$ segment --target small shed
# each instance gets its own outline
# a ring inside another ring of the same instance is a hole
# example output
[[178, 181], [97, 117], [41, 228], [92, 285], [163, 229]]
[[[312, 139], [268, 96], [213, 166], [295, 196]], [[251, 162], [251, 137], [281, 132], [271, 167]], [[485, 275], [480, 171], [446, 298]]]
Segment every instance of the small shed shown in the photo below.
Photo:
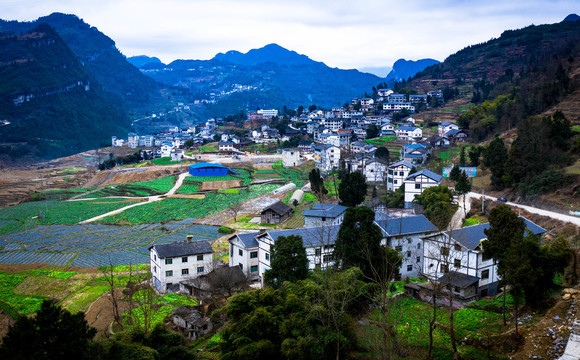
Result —
[[203, 162], [195, 164], [189, 166], [189, 174], [194, 177], [207, 176], [228, 176], [228, 168], [220, 164], [208, 163]]
[[293, 209], [289, 206], [280, 201], [279, 201], [264, 209], [261, 213], [261, 223], [273, 223], [278, 224], [283, 222], [291, 216]]
[[213, 329], [213, 325], [210, 319], [202, 314], [196, 309], [192, 307], [182, 306], [174, 311], [172, 314], [173, 318], [173, 322], [188, 339], [194, 340], [204, 335]]

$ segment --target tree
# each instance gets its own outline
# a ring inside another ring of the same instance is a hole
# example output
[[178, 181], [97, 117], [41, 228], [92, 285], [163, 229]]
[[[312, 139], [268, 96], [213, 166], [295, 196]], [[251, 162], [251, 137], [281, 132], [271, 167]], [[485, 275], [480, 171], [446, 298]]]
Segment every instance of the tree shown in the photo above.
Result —
[[338, 268], [345, 269], [353, 267], [357, 267], [361, 269], [366, 278], [372, 278], [373, 274], [373, 268], [375, 268], [375, 272], [381, 273], [382, 269], [380, 267], [382, 263], [383, 252], [381, 248], [382, 233], [379, 227], [374, 223], [375, 215], [374, 211], [369, 208], [360, 206], [347, 209], [336, 240], [334, 250], [334, 255], [335, 263]]
[[465, 167], [466, 165], [465, 151], [465, 147], [462, 146], [460, 152], [460, 157], [459, 164], [461, 167]]
[[457, 182], [455, 188], [455, 190], [458, 195], [463, 197], [463, 207], [465, 216], [467, 215], [466, 210], [466, 205], [465, 203], [466, 197], [465, 195], [470, 192], [472, 187], [467, 175], [463, 170], [460, 174], [459, 180]]
[[398, 189], [394, 191], [388, 189], [386, 193], [383, 197], [384, 202], [385, 201], [387, 209], [388, 208], [404, 208], [404, 202], [405, 184], [403, 183]]
[[30, 318], [23, 316], [17, 319], [15, 323], [9, 329], [0, 348], [0, 359], [20, 359], [24, 360], [41, 359], [90, 359], [90, 342], [97, 332], [89, 326], [82, 312], [72, 314], [49, 300], [45, 300], [41, 305], [40, 309], [34, 317]]
[[356, 206], [361, 203], [364, 199], [367, 193], [367, 186], [364, 175], [360, 171], [356, 171], [345, 175], [342, 180], [339, 186], [338, 193], [339, 191], [340, 204], [346, 206], [351, 207]]
[[377, 158], [389, 162], [390, 155], [389, 150], [385, 147], [378, 147], [376, 151], [375, 152], [375, 158]]
[[305, 279], [308, 273], [308, 260], [301, 236], [291, 235], [287, 237], [283, 236], [278, 237], [272, 249], [271, 260], [271, 269], [264, 274], [266, 284], [276, 288], [280, 286], [286, 281], [294, 282], [300, 280]]
[[323, 199], [323, 198], [328, 192], [324, 185], [324, 182], [321, 176], [320, 171], [319, 169], [315, 168], [314, 167], [309, 174], [309, 179], [311, 188], [318, 198], [321, 203]]
[[480, 158], [483, 148], [480, 146], [473, 146], [468, 150], [468, 155], [470, 159], [470, 163], [472, 167], [476, 167], [479, 166], [480, 162]]
[[426, 216], [429, 220], [432, 223], [439, 229], [446, 229], [448, 226], [457, 208], [457, 205], [452, 204], [453, 198], [453, 194], [451, 190], [446, 187], [448, 186], [439, 185], [441, 186], [430, 187], [424, 190], [421, 195], [416, 196], [416, 201], [424, 207]]
[[456, 182], [459, 180], [461, 173], [461, 171], [458, 165], [454, 165], [451, 170], [449, 176], [450, 179]]
[[311, 105], [310, 105], [308, 109], [310, 113], [311, 112], [312, 112], [316, 110], [317, 108], [317, 106], [313, 104]]
[[483, 161], [484, 165], [488, 167], [492, 173], [491, 178], [491, 185], [494, 190], [503, 190], [505, 186], [503, 177], [505, 164], [508, 159], [508, 154], [502, 138], [496, 137], [487, 147], [484, 153]]
[[368, 126], [366, 130], [366, 138], [369, 139], [375, 138], [378, 137], [380, 130], [380, 129], [377, 125], [373, 124], [369, 126]]

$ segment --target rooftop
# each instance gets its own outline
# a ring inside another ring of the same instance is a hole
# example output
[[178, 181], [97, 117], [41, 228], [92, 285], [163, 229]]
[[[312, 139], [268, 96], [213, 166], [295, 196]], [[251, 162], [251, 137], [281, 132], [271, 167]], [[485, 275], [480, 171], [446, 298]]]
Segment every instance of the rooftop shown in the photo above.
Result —
[[333, 204], [325, 204], [317, 203], [313, 205], [312, 210], [304, 210], [302, 214], [305, 216], [316, 217], [323, 217], [336, 218], [347, 210], [347, 207], [345, 206]]
[[385, 237], [397, 236], [411, 234], [438, 231], [437, 227], [430, 222], [424, 215], [414, 215], [416, 216], [411, 216], [396, 218], [387, 218], [387, 220], [379, 220], [375, 222], [379, 227]]
[[178, 242], [163, 244], [155, 244], [148, 249], [150, 250], [155, 249], [160, 259], [167, 258], [202, 254], [213, 253], [213, 250], [208, 240], [199, 240], [201, 241], [185, 242]]

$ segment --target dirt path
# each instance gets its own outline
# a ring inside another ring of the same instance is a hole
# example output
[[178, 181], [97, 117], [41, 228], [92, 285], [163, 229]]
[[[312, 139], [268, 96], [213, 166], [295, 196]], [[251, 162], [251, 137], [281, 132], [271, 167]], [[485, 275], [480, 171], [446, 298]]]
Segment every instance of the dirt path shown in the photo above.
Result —
[[[110, 324], [114, 321], [113, 311], [113, 307], [108, 293], [105, 293], [91, 304], [85, 313], [85, 318], [90, 326], [97, 329], [97, 337], [104, 337]], [[129, 309], [129, 304], [124, 301], [119, 301], [119, 313], [126, 313]], [[122, 290], [118, 290], [120, 294]], [[122, 297], [122, 294], [118, 295]]]

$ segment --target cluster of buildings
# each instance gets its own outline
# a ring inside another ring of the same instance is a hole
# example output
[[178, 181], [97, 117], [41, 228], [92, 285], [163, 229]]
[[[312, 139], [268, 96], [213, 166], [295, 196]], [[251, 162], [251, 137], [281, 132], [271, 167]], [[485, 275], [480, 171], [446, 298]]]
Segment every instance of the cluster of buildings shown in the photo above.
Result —
[[[383, 212], [374, 207], [376, 211], [374, 224], [382, 231], [382, 246], [388, 246], [400, 253], [403, 259], [396, 279], [423, 277], [447, 285], [444, 291], [452, 291], [459, 307], [481, 298], [497, 294], [499, 281], [496, 263], [483, 251], [482, 242], [486, 241], [484, 230], [490, 228], [488, 223], [447, 231], [440, 231], [423, 215], [417, 215], [410, 211], [402, 211], [397, 214]], [[317, 204], [310, 210], [304, 210], [305, 228], [284, 230], [278, 229], [235, 234], [229, 237], [229, 267], [241, 270], [249, 282], [262, 282], [265, 272], [271, 269], [272, 247], [281, 236], [300, 235], [308, 258], [310, 270], [327, 268], [334, 265], [334, 246], [347, 208], [341, 205], [329, 204]], [[162, 292], [183, 290], [189, 293], [188, 287], [196, 277], [207, 275], [216, 269], [215, 261], [212, 263], [213, 250], [207, 241], [188, 242], [155, 245], [150, 248], [152, 281], [157, 290]], [[429, 295], [429, 284], [410, 283], [406, 290], [415, 296], [424, 297]], [[541, 236], [546, 230], [524, 218], [528, 232]], [[264, 210], [284, 214], [291, 210], [281, 207], [271, 206]]]

